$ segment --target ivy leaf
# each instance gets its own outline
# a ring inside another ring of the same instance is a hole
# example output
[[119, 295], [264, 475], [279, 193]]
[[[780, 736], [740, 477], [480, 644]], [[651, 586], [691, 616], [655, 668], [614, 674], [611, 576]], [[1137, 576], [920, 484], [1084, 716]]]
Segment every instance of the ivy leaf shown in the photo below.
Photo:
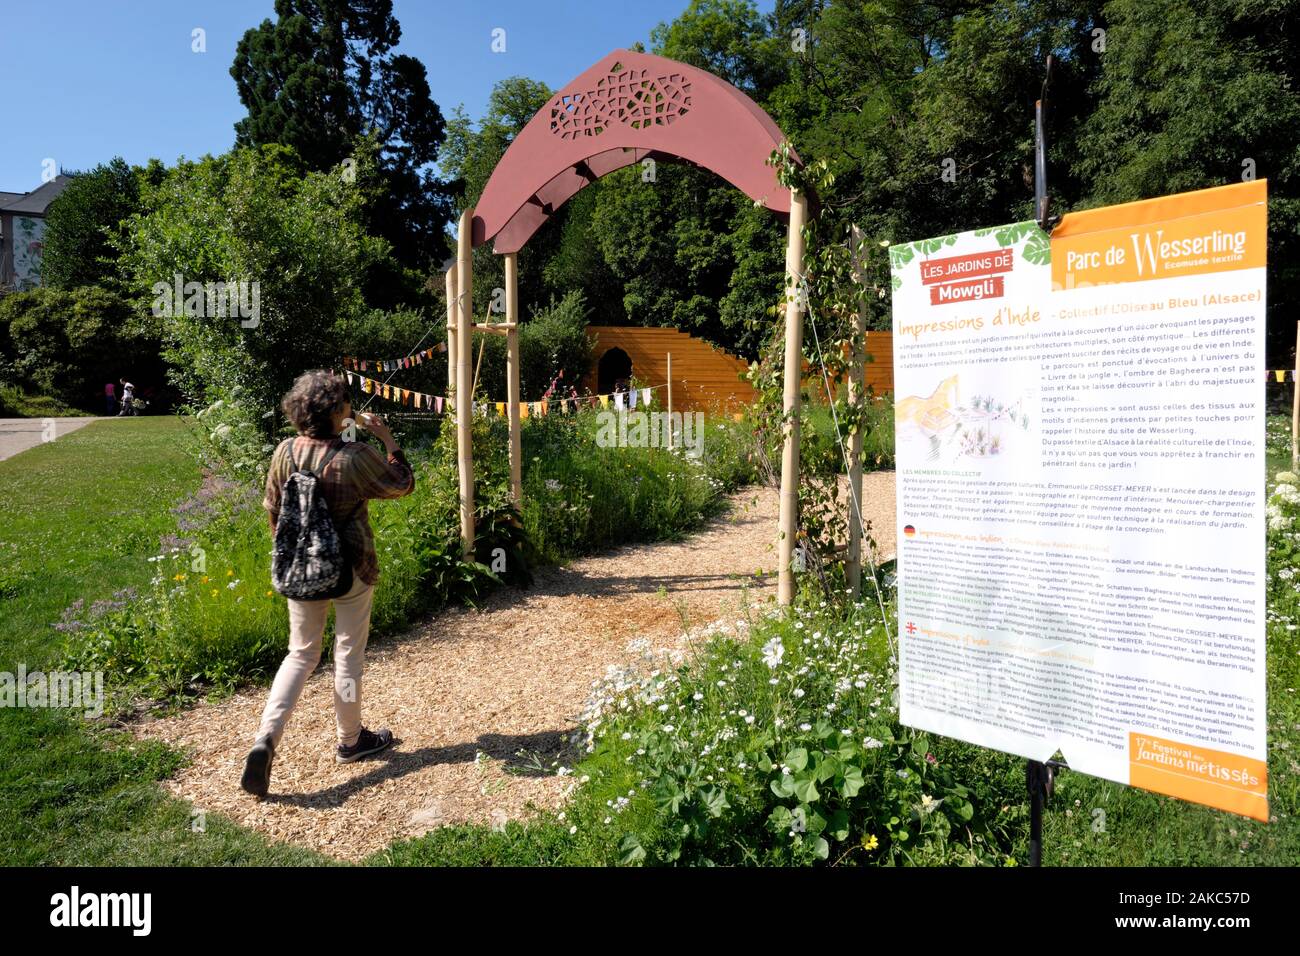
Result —
[[639, 840], [635, 834], [628, 834], [621, 840], [619, 850], [619, 861], [621, 865], [632, 865], [643, 862], [646, 857], [646, 853]]
[[700, 797], [705, 807], [711, 816], [716, 818], [721, 816], [724, 810], [728, 809], [730, 805], [727, 800], [724, 791], [716, 787], [707, 787], [700, 792]]
[[795, 782], [792, 776], [783, 774], [771, 782], [770, 787], [774, 794], [782, 798], [787, 798], [793, 795], [795, 791]]
[[794, 783], [794, 794], [804, 803], [814, 803], [819, 799], [820, 795], [816, 787], [815, 782], [811, 775], [797, 777]]
[[849, 798], [855, 797], [865, 784], [861, 769], [856, 766], [850, 766], [845, 769], [843, 782], [839, 787], [842, 797]]
[[840, 841], [847, 839], [849, 832], [849, 813], [843, 809], [839, 809], [832, 814], [825, 831], [835, 840]]
[[824, 833], [828, 825], [827, 819], [815, 810], [811, 808], [805, 808], [805, 816], [807, 823], [807, 832], [812, 835]]
[[820, 783], [825, 782], [835, 777], [840, 771], [842, 766], [838, 758], [831, 756], [824, 756], [818, 763], [815, 773], [815, 780]]

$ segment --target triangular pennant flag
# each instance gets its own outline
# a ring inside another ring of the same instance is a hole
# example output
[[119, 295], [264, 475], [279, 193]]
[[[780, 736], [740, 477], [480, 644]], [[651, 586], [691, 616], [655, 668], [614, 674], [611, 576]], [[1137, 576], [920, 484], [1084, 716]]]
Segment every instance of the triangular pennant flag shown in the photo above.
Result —
[[529, 407], [528, 403], [520, 403], [519, 409], [521, 419], [525, 419], [529, 418]]
[[444, 398], [435, 396], [434, 403], [435, 413], [441, 414], [444, 407]]
[[505, 414], [505, 402], [498, 402], [494, 404], [498, 415], [504, 418]]
[[651, 403], [652, 393], [652, 389], [648, 387], [641, 389], [642, 404], [647, 407], [649, 407]]
[[625, 406], [625, 394], [620, 392], [621, 393], [615, 393], [614, 400], [616, 409], [620, 410], [624, 410]]
[[349, 386], [353, 384], [353, 376], [351, 372], [346, 372], [346, 378]]
[[635, 390], [631, 390], [628, 394], [629, 409], [636, 409], [638, 400], [638, 392]]
[[598, 397], [600, 404], [602, 408], [608, 408], [609, 400], [609, 395], [600, 395]]
[[1285, 382], [1285, 370], [1277, 370], [1275, 373], [1277, 382]]

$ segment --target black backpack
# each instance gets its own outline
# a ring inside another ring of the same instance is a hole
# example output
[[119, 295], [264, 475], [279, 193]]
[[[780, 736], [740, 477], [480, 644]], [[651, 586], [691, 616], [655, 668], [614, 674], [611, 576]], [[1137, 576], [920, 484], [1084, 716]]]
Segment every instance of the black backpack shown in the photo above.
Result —
[[[289, 439], [288, 453], [291, 471], [282, 488], [281, 508], [275, 531], [272, 561], [272, 584], [276, 591], [290, 599], [307, 601], [337, 598], [351, 590], [353, 583], [352, 565], [341, 537], [333, 521], [316, 472], [299, 469], [293, 455], [293, 439]], [[319, 468], [321, 475], [342, 446], [329, 449]], [[365, 502], [363, 498], [344, 521], [345, 528]]]

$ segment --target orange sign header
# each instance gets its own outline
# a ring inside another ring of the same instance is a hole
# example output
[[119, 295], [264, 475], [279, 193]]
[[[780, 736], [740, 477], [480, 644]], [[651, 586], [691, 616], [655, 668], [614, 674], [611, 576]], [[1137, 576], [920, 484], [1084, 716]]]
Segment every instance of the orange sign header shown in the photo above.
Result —
[[1268, 822], [1267, 785], [1267, 765], [1264, 761], [1144, 734], [1130, 733], [1130, 785], [1225, 810]]
[[1261, 180], [1067, 214], [1051, 236], [1052, 288], [1057, 290], [1205, 274], [1262, 267], [1267, 263], [1267, 182]]

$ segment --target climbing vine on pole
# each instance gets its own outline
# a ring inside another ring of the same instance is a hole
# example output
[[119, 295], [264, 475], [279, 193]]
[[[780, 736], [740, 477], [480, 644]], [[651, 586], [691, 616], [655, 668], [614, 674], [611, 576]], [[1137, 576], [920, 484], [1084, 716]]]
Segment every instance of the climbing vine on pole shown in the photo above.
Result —
[[[789, 296], [802, 296], [806, 308], [802, 355], [806, 364], [802, 391], [806, 400], [800, 404], [800, 461], [799, 502], [796, 538], [806, 573], [826, 596], [843, 597], [846, 587], [844, 564], [848, 537], [847, 515], [862, 503], [847, 499], [840, 481], [849, 468], [850, 436], [866, 426], [866, 400], [849, 403], [846, 388], [850, 366], [864, 345], [855, 332], [859, 310], [864, 310], [868, 328], [885, 324], [889, 305], [887, 294], [889, 278], [888, 242], [856, 230], [845, 206], [836, 195], [834, 177], [824, 160], [799, 166], [785, 142], [768, 158], [783, 186], [800, 191], [813, 199], [813, 211], [805, 228], [805, 251], [800, 282], [758, 320], [763, 326], [761, 359], [752, 365], [748, 376], [758, 395], [753, 413], [763, 455], [759, 465], [773, 484], [780, 466], [775, 458], [785, 422], [782, 403], [784, 343], [779, 318]], [[875, 546], [869, 526], [864, 529], [863, 563], [872, 565]], [[831, 418], [830, 434], [824, 420]]]

